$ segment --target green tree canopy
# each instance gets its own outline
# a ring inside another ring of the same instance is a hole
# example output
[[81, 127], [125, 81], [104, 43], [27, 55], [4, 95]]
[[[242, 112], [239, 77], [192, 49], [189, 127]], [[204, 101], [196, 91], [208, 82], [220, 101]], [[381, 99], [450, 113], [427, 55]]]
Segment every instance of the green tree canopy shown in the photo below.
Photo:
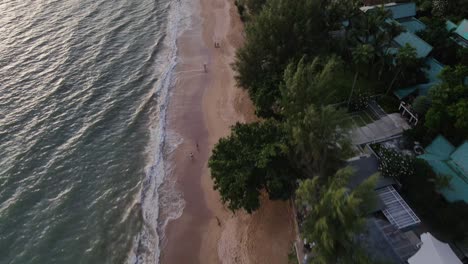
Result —
[[438, 133], [442, 133], [447, 136], [458, 141], [468, 138], [468, 87], [465, 83], [465, 79], [468, 74], [468, 66], [457, 65], [456, 67], [445, 67], [441, 74], [442, 83], [438, 85], [430, 90], [430, 96], [432, 104], [425, 116], [425, 126], [434, 132]]
[[316, 253], [313, 259], [313, 263], [327, 264], [336, 263], [368, 263], [368, 259], [362, 252], [356, 242], [355, 237], [359, 232], [363, 231], [365, 220], [365, 215], [369, 214], [369, 209], [375, 201], [375, 194], [373, 191], [377, 180], [377, 176], [373, 176], [364, 182], [354, 190], [349, 191], [346, 187], [347, 180], [353, 175], [353, 170], [349, 167], [338, 170], [334, 176], [323, 186], [320, 178], [308, 179], [302, 182], [296, 192], [297, 197], [296, 202], [299, 208], [305, 210], [305, 216], [302, 235], [310, 242], [315, 242], [314, 252]]
[[236, 78], [238, 85], [248, 90], [250, 96], [256, 107], [258, 115], [265, 117], [275, 114], [277, 101], [280, 95], [280, 85], [283, 79], [283, 73], [289, 63], [299, 61], [304, 55], [312, 58], [320, 54], [326, 53], [330, 46], [330, 38], [329, 31], [338, 27], [342, 20], [341, 7], [335, 1], [319, 0], [272, 0], [267, 2], [260, 13], [246, 27], [246, 41], [244, 46], [237, 51], [234, 67], [237, 72]]
[[295, 177], [294, 169], [290, 166], [287, 158], [288, 150], [284, 133], [280, 126], [274, 121], [270, 120], [263, 122], [259, 122], [248, 124], [236, 124], [232, 129], [232, 134], [226, 138], [223, 138], [216, 144], [208, 164], [211, 171], [211, 176], [214, 181], [214, 189], [219, 190], [223, 203], [227, 203], [228, 207], [232, 210], [243, 209], [250, 213], [260, 207], [259, 198], [261, 190], [266, 190], [269, 195], [270, 199], [288, 199], [295, 189]]
[[423, 74], [421, 70], [424, 65], [424, 61], [418, 58], [416, 49], [408, 43], [399, 49], [395, 59], [395, 64], [394, 70], [395, 74], [390, 84], [386, 94], [389, 94], [398, 78], [402, 79], [404, 84], [416, 83], [419, 75]]
[[323, 175], [331, 170], [352, 151], [348, 133], [351, 123], [345, 111], [339, 109], [329, 104], [336, 101], [336, 94], [339, 90], [336, 80], [341, 72], [341, 62], [334, 56], [324, 62], [317, 58], [310, 64], [306, 64], [302, 59], [297, 65], [291, 64], [285, 72], [285, 84], [281, 89], [282, 98], [281, 105], [281, 112], [290, 141], [290, 145], [294, 147], [295, 160], [306, 175], [311, 177], [317, 174]]

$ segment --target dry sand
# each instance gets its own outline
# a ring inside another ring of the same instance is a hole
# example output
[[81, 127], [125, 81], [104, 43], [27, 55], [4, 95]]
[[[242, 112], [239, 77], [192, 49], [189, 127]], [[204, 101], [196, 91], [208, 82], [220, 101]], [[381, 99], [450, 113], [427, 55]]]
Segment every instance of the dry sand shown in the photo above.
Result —
[[[234, 61], [235, 50], [243, 44], [243, 27], [232, 0], [191, 0], [199, 7], [192, 17], [193, 26], [178, 39], [180, 62], [177, 68], [177, 80], [170, 104], [168, 114], [169, 128], [183, 138], [183, 143], [176, 149], [171, 158], [175, 165], [173, 177], [177, 179], [177, 189], [181, 190], [186, 205], [181, 217], [169, 223], [166, 229], [166, 235], [162, 250], [161, 262], [166, 264], [207, 263], [287, 263], [287, 256], [291, 249], [294, 235], [291, 209], [288, 202], [271, 202], [263, 196], [261, 209], [251, 215], [241, 212], [232, 213], [223, 206], [218, 193], [214, 190], [207, 166], [207, 161], [214, 145], [220, 137], [229, 135], [231, 126], [237, 122], [250, 122], [255, 121], [253, 106], [246, 93], [235, 86], [234, 75], [230, 65]], [[220, 42], [221, 48], [214, 48], [214, 41]], [[203, 63], [207, 64], [207, 74], [203, 68]], [[192, 161], [190, 157], [191, 152], [195, 155]]]

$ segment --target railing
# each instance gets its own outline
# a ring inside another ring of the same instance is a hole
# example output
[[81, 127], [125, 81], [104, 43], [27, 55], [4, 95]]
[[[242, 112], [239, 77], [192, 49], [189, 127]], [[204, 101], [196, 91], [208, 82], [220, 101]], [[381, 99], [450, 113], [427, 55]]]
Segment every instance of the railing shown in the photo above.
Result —
[[401, 101], [399, 108], [399, 110], [400, 112], [402, 108], [403, 109], [403, 113], [400, 114], [403, 116], [405, 116], [405, 113], [408, 113], [410, 116], [409, 122], [411, 123], [413, 120], [415, 121], [414, 126], [416, 126], [418, 122], [418, 117], [411, 112], [409, 107], [407, 107], [405, 102]]

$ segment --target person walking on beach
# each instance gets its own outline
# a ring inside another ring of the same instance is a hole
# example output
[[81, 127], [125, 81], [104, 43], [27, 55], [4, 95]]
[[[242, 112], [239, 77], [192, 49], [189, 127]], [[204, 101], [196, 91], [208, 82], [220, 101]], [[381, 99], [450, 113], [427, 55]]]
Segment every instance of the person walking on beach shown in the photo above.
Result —
[[204, 70], [204, 72], [207, 73], [207, 67], [206, 63], [203, 64]]
[[192, 152], [190, 152], [190, 159], [193, 160], [194, 156]]

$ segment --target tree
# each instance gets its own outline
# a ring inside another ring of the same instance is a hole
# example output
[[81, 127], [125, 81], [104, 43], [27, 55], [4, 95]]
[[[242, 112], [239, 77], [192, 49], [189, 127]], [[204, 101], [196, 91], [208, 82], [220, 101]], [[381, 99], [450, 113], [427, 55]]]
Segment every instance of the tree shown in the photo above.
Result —
[[315, 243], [313, 262], [322, 264], [345, 263], [367, 263], [368, 259], [359, 248], [356, 242], [356, 235], [363, 231], [365, 217], [369, 212], [369, 210], [375, 202], [375, 194], [373, 191], [375, 187], [377, 176], [373, 176], [364, 182], [354, 190], [348, 191], [346, 184], [348, 180], [353, 174], [353, 170], [349, 167], [336, 171], [336, 173], [323, 187], [320, 178], [308, 179], [300, 183], [299, 187], [296, 192], [296, 202], [299, 208], [305, 212], [305, 218], [303, 224], [303, 230], [302, 234], [307, 241]]
[[434, 16], [443, 17], [446, 13], [448, 8], [448, 4], [447, 0], [433, 0], [432, 7], [432, 13]]
[[216, 144], [209, 161], [208, 165], [211, 171], [211, 176], [214, 181], [214, 189], [220, 192], [222, 201], [232, 210], [244, 209], [250, 213], [259, 207], [259, 195], [262, 190], [266, 190], [270, 199], [288, 199], [295, 189], [295, 181], [296, 177], [293, 169], [289, 164], [287, 155], [288, 149], [284, 133], [281, 127], [275, 121], [270, 120], [263, 122], [259, 122], [248, 124], [236, 124], [232, 129], [232, 134], [226, 138], [223, 138]]
[[465, 77], [468, 76], [468, 66], [458, 65], [454, 67], [449, 66], [444, 68], [440, 75], [442, 82], [431, 89], [429, 94], [432, 104], [425, 116], [425, 121], [424, 125], [430, 130], [435, 133], [442, 133], [455, 141], [459, 141], [468, 138], [468, 87], [465, 83]]
[[416, 34], [434, 47], [433, 51], [431, 52], [436, 59], [444, 64], [453, 65], [457, 60], [457, 51], [460, 49], [458, 44], [451, 39], [452, 32], [448, 31], [446, 25], [446, 19], [435, 17], [422, 21], [427, 25], [426, 29]]
[[307, 63], [304, 57], [297, 64], [293, 63], [289, 64], [284, 74], [284, 85], [280, 87], [281, 97], [281, 110], [280, 114], [283, 116], [292, 116], [302, 112], [305, 106], [312, 104], [319, 106], [323, 106], [339, 102], [338, 93], [342, 90], [337, 81], [343, 71], [342, 61], [338, 58], [333, 56], [328, 58], [324, 58], [316, 57], [311, 63]]
[[402, 26], [391, 20], [391, 12], [382, 7], [380, 7], [364, 13], [365, 12], [360, 12], [360, 14], [351, 19], [351, 28], [349, 31], [348, 38], [349, 42], [348, 47], [356, 47], [351, 50], [355, 51], [363, 43], [365, 45], [369, 45], [373, 47], [373, 55], [367, 63], [368, 68], [368, 77], [370, 77], [370, 71], [375, 68], [374, 65], [376, 59], [380, 66], [378, 76], [379, 81], [385, 67], [388, 67], [391, 63], [390, 57], [388, 51], [393, 46], [393, 39], [403, 32]]
[[248, 90], [250, 96], [256, 107], [257, 114], [265, 118], [276, 115], [276, 108], [280, 93], [280, 85], [283, 79], [283, 74], [289, 62], [297, 62], [304, 56], [311, 58], [326, 53], [331, 48], [329, 31], [341, 25], [342, 17], [339, 13], [335, 1], [319, 0], [272, 0], [267, 2], [260, 13], [246, 27], [246, 38], [245, 45], [237, 51], [234, 67], [237, 73], [236, 78], [238, 85]]
[[335, 167], [351, 153], [351, 146], [349, 136], [350, 121], [347, 116], [346, 112], [329, 105], [321, 108], [311, 105], [303, 112], [301, 116], [290, 119], [286, 121], [286, 126], [290, 134], [292, 144], [295, 148], [297, 160], [302, 162], [302, 167], [307, 171], [309, 176], [316, 174], [323, 177], [327, 172], [334, 170]]
[[400, 48], [396, 56], [396, 62], [395, 66], [396, 70], [395, 69], [395, 74], [387, 90], [386, 94], [388, 95], [392, 89], [395, 82], [400, 75], [401, 74], [407, 71], [411, 68], [417, 68], [420, 63], [418, 63], [418, 61], [416, 49], [409, 44], [407, 43], [406, 45]]
[[295, 159], [306, 175], [311, 176], [318, 174], [323, 176], [352, 151], [348, 133], [351, 124], [346, 112], [329, 105], [335, 92], [334, 85], [334, 77], [339, 68], [339, 64], [336, 59], [332, 58], [321, 68], [317, 58], [312, 64], [306, 64], [302, 61], [296, 66], [290, 65], [285, 73], [285, 84], [281, 90], [282, 97], [281, 106], [281, 112], [289, 138], [295, 154]]
[[355, 88], [355, 87], [358, 77], [360, 68], [364, 65], [368, 66], [371, 61], [373, 60], [375, 51], [373, 47], [371, 45], [367, 44], [364, 44], [360, 45], [354, 50], [352, 54], [353, 56], [353, 60], [355, 64], [355, 74], [354, 78], [353, 83], [347, 104], [349, 109], [350, 102]]

